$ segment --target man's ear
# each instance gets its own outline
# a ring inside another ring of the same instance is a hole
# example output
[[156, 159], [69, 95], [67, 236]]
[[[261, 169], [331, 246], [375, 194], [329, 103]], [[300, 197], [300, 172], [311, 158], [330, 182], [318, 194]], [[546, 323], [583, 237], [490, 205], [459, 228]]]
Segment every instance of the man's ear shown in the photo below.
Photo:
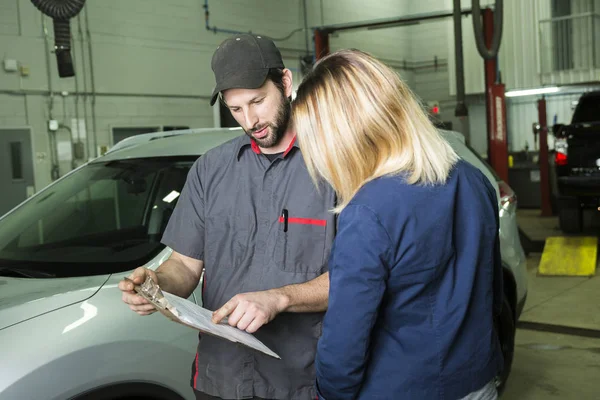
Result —
[[283, 76], [282, 78], [284, 87], [285, 97], [288, 98], [292, 96], [293, 88], [293, 78], [291, 70], [287, 69], [283, 69]]

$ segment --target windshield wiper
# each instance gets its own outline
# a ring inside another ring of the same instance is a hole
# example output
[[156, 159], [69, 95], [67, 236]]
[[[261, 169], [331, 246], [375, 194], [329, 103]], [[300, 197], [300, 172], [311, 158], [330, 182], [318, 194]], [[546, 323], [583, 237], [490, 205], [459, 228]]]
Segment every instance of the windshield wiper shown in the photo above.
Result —
[[56, 275], [48, 272], [43, 271], [12, 267], [0, 266], [0, 274], [1, 276], [3, 271], [10, 272], [19, 276], [27, 278], [51, 278], [56, 277]]

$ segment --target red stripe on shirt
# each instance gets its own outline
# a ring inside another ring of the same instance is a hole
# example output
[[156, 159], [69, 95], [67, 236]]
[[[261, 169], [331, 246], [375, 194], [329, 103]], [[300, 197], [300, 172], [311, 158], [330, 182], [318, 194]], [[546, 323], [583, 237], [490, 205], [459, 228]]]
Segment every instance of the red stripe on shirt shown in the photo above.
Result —
[[[293, 224], [306, 224], [311, 225], [326, 226], [327, 221], [325, 220], [316, 219], [300, 218], [288, 218], [288, 223]], [[280, 223], [284, 223], [284, 217], [280, 215], [279, 220]]]
[[254, 139], [251, 139], [251, 147], [254, 153], [259, 154], [261, 154], [261, 151], [258, 145]]
[[198, 353], [196, 353], [195, 364], [195, 372], [193, 382], [193, 388], [196, 389], [197, 387], [197, 380], [199, 371], [198, 370]]

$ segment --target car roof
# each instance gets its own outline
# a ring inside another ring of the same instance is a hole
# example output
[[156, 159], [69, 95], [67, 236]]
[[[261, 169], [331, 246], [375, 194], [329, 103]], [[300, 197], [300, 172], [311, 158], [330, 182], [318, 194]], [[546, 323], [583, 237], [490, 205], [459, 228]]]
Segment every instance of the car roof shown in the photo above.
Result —
[[[95, 160], [101, 162], [122, 159], [173, 156], [198, 156], [215, 147], [244, 134], [243, 129], [239, 128], [203, 128], [151, 133], [132, 136], [117, 143], [103, 156]], [[442, 134], [451, 141], [465, 142], [464, 136], [456, 132], [442, 130]]]
[[230, 140], [245, 134], [241, 128], [205, 128], [201, 129], [195, 129], [161, 132], [137, 135], [125, 139], [119, 142], [108, 151], [105, 155], [94, 160], [94, 162], [105, 162], [107, 161], [140, 158], [178, 156], [198, 156], [203, 154], [209, 150]]
[[[104, 155], [92, 161], [92, 163], [128, 159], [179, 156], [200, 156], [209, 150], [245, 133], [242, 129], [238, 128], [212, 128], [192, 129], [135, 135], [121, 141], [114, 146]], [[465, 137], [460, 133], [452, 131], [440, 130], [442, 134], [462, 159], [471, 163], [485, 174], [498, 192], [497, 180], [493, 172], [466, 145]]]

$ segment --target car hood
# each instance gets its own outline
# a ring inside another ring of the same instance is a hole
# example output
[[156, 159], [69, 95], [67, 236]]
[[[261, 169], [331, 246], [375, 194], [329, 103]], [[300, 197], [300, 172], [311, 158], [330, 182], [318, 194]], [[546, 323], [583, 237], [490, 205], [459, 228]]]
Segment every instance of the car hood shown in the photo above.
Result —
[[99, 276], [68, 278], [36, 279], [28, 279], [5, 277], [0, 276], [0, 330], [18, 323], [69, 305], [81, 302], [93, 296], [108, 279], [111, 275], [100, 275]]

